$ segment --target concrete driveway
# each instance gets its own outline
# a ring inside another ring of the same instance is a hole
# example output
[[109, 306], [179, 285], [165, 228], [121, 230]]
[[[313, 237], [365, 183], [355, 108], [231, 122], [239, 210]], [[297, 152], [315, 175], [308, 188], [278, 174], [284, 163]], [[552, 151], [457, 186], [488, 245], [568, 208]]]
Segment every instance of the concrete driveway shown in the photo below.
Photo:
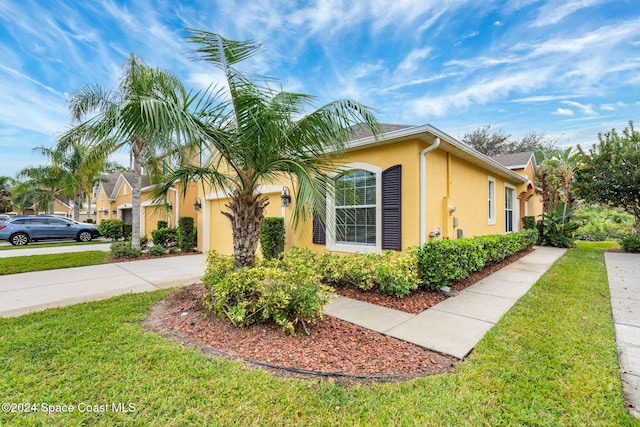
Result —
[[[142, 292], [189, 284], [199, 281], [204, 274], [206, 255], [202, 254], [107, 264], [0, 276], [0, 317], [16, 316], [53, 307], [64, 306], [81, 302], [98, 300], [121, 294]], [[39, 248], [57, 251], [67, 247], [62, 252], [68, 252], [70, 248], [82, 248], [82, 250], [98, 250], [94, 244], [84, 246], [68, 246], [52, 248]], [[15, 250], [21, 255], [34, 255], [39, 253], [38, 248]]]

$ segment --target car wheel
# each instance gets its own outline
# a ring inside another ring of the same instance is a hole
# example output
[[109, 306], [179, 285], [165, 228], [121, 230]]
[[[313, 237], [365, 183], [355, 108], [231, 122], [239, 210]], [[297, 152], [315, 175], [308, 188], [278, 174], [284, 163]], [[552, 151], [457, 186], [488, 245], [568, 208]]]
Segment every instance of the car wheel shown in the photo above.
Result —
[[78, 234], [77, 239], [78, 241], [83, 242], [87, 242], [92, 240], [92, 235], [90, 232], [86, 231], [82, 231]]
[[12, 245], [21, 246], [25, 245], [29, 242], [29, 238], [27, 234], [21, 233], [17, 233], [13, 235], [12, 235], [10, 239], [10, 241]]

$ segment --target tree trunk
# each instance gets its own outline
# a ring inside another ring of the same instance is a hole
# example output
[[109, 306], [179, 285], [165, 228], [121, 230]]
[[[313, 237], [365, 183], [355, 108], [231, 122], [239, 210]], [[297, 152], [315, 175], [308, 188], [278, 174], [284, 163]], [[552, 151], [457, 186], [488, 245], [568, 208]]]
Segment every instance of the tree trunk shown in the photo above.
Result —
[[[133, 172], [132, 195], [132, 228], [131, 243], [133, 248], [140, 248], [140, 223], [141, 201], [141, 192], [142, 154], [140, 150], [135, 147], [133, 149]], [[137, 144], [138, 140], [134, 143]]]
[[81, 206], [81, 195], [77, 193], [75, 193], [73, 198], [74, 210], [73, 214], [73, 218], [75, 221], [79, 221], [79, 218]]
[[255, 255], [260, 237], [260, 229], [264, 215], [264, 210], [268, 204], [268, 198], [258, 194], [255, 195], [244, 192], [240, 192], [233, 196], [230, 203], [225, 206], [232, 212], [221, 212], [230, 219], [232, 230], [234, 249], [235, 268], [252, 267], [255, 261]]
[[[91, 208], [92, 204], [91, 201], [91, 197], [88, 192], [87, 194], [88, 210], [88, 219], [92, 219], [92, 212]], [[93, 223], [96, 223], [97, 225], [97, 211], [95, 213], [96, 215], [94, 220], [93, 218]]]

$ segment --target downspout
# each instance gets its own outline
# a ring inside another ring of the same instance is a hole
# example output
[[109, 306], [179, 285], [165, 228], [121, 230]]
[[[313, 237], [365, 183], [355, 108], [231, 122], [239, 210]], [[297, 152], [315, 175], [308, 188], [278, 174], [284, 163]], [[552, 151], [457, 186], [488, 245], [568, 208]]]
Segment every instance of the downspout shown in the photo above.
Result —
[[427, 203], [427, 192], [426, 187], [427, 183], [426, 172], [426, 155], [430, 152], [438, 148], [440, 144], [440, 138], [436, 137], [433, 144], [424, 149], [420, 153], [420, 245], [424, 245], [427, 241], [426, 217]]

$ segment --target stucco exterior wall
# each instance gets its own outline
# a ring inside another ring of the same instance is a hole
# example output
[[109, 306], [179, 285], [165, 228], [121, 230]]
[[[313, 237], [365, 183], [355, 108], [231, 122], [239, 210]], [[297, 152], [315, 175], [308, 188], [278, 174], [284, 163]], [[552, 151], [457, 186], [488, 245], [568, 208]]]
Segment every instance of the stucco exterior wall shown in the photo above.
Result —
[[[439, 148], [426, 155], [426, 234], [440, 232], [436, 237], [426, 237], [427, 241], [436, 238], [457, 238], [459, 229], [465, 237], [505, 233], [505, 187], [513, 188], [516, 199], [514, 205], [514, 231], [520, 229], [520, 217], [524, 215], [525, 209], [531, 214], [538, 211], [539, 200], [532, 185], [504, 178], [500, 174], [472, 163]], [[426, 141], [417, 138], [386, 145], [374, 146], [347, 152], [339, 163], [344, 167], [370, 165], [382, 171], [396, 165], [402, 165], [401, 218], [401, 240], [403, 249], [420, 244], [420, 152], [430, 145]], [[200, 191], [199, 195], [205, 205], [199, 216], [198, 226], [200, 231], [209, 229], [207, 233], [199, 233], [199, 246], [205, 250], [210, 248], [224, 254], [233, 254], [233, 245], [229, 221], [221, 212], [226, 210], [227, 198], [214, 197], [213, 192]], [[280, 208], [280, 194], [282, 186], [292, 187], [289, 178], [269, 184], [277, 189], [268, 194], [270, 201], [265, 216], [284, 216], [286, 229], [286, 247], [307, 247], [319, 253], [328, 246], [313, 243], [311, 219], [301, 222], [294, 231], [290, 222], [293, 206], [284, 209]], [[494, 220], [489, 220], [489, 207], [488, 182], [491, 178], [494, 184]], [[532, 170], [529, 178], [533, 180]]]

